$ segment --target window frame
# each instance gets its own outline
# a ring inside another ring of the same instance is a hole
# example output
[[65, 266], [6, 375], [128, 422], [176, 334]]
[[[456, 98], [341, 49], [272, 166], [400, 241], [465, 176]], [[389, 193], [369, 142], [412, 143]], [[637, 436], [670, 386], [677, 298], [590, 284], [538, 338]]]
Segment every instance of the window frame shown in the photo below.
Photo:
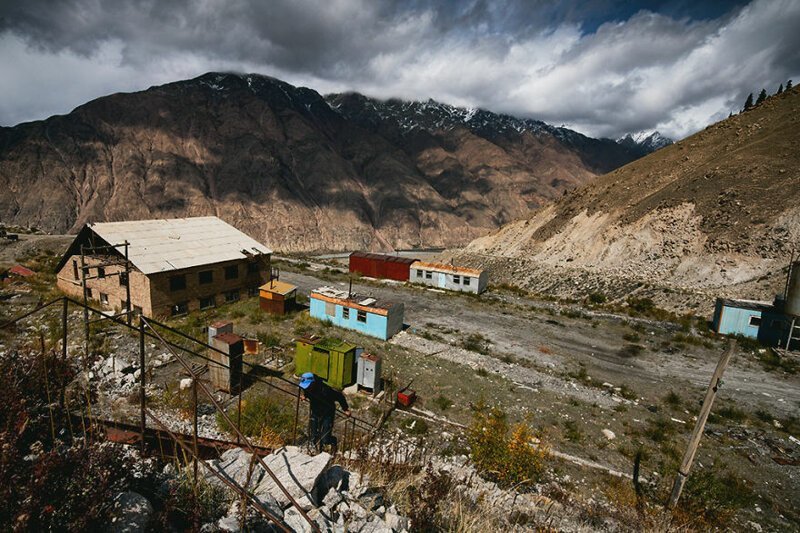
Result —
[[177, 274], [175, 275], [169, 276], [169, 288], [170, 292], [178, 292], [186, 290], [186, 274]]
[[[227, 281], [235, 280], [239, 279], [239, 267], [238, 263], [233, 265], [229, 265], [224, 268], [224, 279]], [[235, 272], [235, 275], [232, 275], [231, 272]]]
[[469, 276], [462, 276], [462, 285], [465, 286], [470, 286], [471, 284], [471, 279], [473, 279]]
[[[748, 322], [748, 326], [753, 327], [760, 327], [762, 323], [762, 317], [757, 315], [749, 315]], [[754, 318], [755, 320], [756, 323], [754, 323]]]
[[357, 322], [363, 323], [367, 324], [367, 312], [363, 310], [357, 310]]
[[[204, 285], [213, 284], [214, 278], [214, 274], [213, 270], [198, 271], [198, 285]], [[204, 274], [208, 274], [208, 279], [204, 281]]]
[[461, 276], [458, 274], [454, 274], [452, 275], [453, 283], [456, 284], [460, 285], [461, 283]]
[[247, 274], [249, 275], [258, 274], [260, 271], [259, 263], [257, 261], [247, 262]]
[[99, 298], [101, 303], [107, 305], [109, 304], [109, 300], [108, 295], [107, 293], [100, 292], [99, 294]]
[[239, 289], [232, 289], [224, 293], [225, 303], [232, 303], [236, 302], [240, 300], [240, 293]]
[[103, 267], [97, 267], [97, 278], [99, 279], [103, 279], [106, 277], [105, 268]]
[[[199, 298], [199, 309], [204, 310], [211, 309], [216, 307], [216, 295], [210, 295], [210, 296]], [[207, 304], [210, 300], [210, 305], [204, 305], [204, 301]]]
[[180, 316], [188, 314], [189, 308], [188, 301], [178, 302], [174, 303], [171, 307], [171, 316]]
[[350, 318], [350, 308], [342, 306], [342, 319], [347, 320], [351, 319]]
[[426, 269], [425, 274], [425, 279], [432, 279], [432, 271], [427, 271]]

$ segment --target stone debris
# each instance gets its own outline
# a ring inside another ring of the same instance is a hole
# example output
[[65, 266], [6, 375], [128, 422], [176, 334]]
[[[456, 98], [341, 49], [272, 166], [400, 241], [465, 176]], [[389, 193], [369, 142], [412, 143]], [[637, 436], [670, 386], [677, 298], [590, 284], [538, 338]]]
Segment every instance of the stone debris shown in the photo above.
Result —
[[[262, 458], [264, 462], [276, 476], [300, 506], [322, 531], [362, 531], [376, 533], [385, 533], [409, 531], [410, 521], [399, 514], [393, 505], [387, 512], [381, 492], [368, 484], [368, 478], [352, 473], [337, 465], [330, 466], [331, 456], [325, 452], [312, 456], [304, 453], [300, 447], [288, 446]], [[249, 490], [271, 514], [282, 519], [285, 525], [298, 532], [311, 532], [312, 528], [263, 468], [244, 449], [236, 448], [224, 452], [220, 458], [205, 462], [228, 479], [243, 487], [247, 484]], [[241, 531], [241, 510], [238, 495], [226, 488], [232, 503], [226, 516], [214, 523], [204, 525], [203, 531]], [[244, 530], [253, 531], [270, 531], [270, 526], [261, 514], [249, 505]], [[210, 483], [226, 486], [208, 471], [203, 477]]]
[[615, 439], [616, 437], [615, 433], [612, 431], [608, 429], [604, 429], [603, 428], [602, 433], [606, 439], [611, 440]]

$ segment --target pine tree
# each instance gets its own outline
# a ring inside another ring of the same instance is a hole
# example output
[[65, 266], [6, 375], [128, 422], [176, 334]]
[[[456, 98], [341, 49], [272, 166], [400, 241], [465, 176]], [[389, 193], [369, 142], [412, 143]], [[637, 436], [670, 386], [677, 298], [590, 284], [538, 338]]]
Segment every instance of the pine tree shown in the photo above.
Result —
[[743, 110], [745, 111], [753, 107], [753, 95], [754, 94], [750, 93], [747, 98], [745, 102]]
[[762, 103], [762, 102], [766, 100], [767, 96], [766, 90], [762, 88], [762, 91], [760, 92], [758, 97], [756, 101], [756, 105], [758, 105]]
[[783, 84], [780, 84], [780, 85], [776, 93], [776, 94], [780, 94], [784, 91]]
[[786, 87], [787, 92], [788, 90], [792, 89], [792, 81], [790, 78], [787, 82]]

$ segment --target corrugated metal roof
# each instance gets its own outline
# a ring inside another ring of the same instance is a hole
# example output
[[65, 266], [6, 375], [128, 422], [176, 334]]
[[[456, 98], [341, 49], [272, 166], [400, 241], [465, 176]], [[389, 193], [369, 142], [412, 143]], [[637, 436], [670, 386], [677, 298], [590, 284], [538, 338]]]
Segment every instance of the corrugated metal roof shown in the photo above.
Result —
[[774, 309], [774, 305], [770, 302], [753, 300], [740, 299], [718, 298], [722, 305], [728, 307], [761, 311], [770, 311]]
[[483, 271], [481, 270], [455, 266], [447, 264], [416, 261], [411, 266], [411, 268], [415, 268], [446, 273], [457, 274], [464, 274], [478, 277]]
[[411, 264], [418, 259], [393, 255], [364, 252], [357, 251], [350, 254], [350, 257], [354, 257], [379, 261], [399, 263], [402, 264]]
[[253, 255], [272, 254], [271, 250], [215, 216], [203, 217], [96, 223], [88, 225], [91, 230], [112, 246], [127, 240], [130, 244], [128, 254], [133, 265], [144, 274], [150, 274], [246, 258], [245, 250]]
[[309, 297], [328, 302], [335, 303], [352, 308], [366, 311], [372, 313], [386, 315], [388, 311], [398, 305], [397, 303], [383, 300], [378, 301], [373, 298], [368, 298], [369, 304], [362, 303], [366, 301], [365, 296], [361, 296], [354, 294], [348, 294], [348, 292], [331, 287], [325, 286], [312, 291]]
[[277, 280], [271, 280], [271, 281], [261, 286], [260, 289], [266, 291], [284, 296], [285, 296], [297, 289], [297, 287], [291, 284]]

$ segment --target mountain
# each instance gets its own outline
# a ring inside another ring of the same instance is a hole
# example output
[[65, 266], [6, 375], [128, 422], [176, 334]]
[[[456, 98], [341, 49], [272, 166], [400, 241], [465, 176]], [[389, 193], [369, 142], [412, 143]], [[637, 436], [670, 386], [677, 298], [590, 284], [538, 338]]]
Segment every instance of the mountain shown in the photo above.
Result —
[[787, 265], [792, 251], [800, 242], [800, 92], [796, 88], [770, 98], [753, 109], [710, 126], [703, 131], [602, 176], [538, 211], [532, 218], [510, 224], [469, 244], [463, 257], [471, 257], [472, 263], [492, 266], [498, 278], [504, 278], [536, 290], [577, 295], [593, 290], [612, 290], [615, 283], [630, 291], [651, 284], [768, 300], [783, 287], [782, 269]]
[[600, 174], [635, 159], [639, 154], [610, 140], [595, 140], [563, 128], [478, 110], [466, 110], [432, 102], [381, 102], [356, 94], [321, 96], [317, 92], [262, 75], [209, 73], [194, 79], [167, 84], [139, 92], [115, 94], [86, 103], [68, 114], [0, 130], [0, 222], [35, 227], [51, 232], [73, 232], [88, 222], [215, 214], [279, 251], [379, 249], [462, 245], [508, 222], [529, 216], [533, 209]]
[[669, 145], [673, 144], [673, 140], [660, 134], [657, 130], [651, 133], [642, 132], [635, 134], [629, 134], [617, 140], [617, 143], [627, 148], [633, 152], [638, 152], [643, 156]]

